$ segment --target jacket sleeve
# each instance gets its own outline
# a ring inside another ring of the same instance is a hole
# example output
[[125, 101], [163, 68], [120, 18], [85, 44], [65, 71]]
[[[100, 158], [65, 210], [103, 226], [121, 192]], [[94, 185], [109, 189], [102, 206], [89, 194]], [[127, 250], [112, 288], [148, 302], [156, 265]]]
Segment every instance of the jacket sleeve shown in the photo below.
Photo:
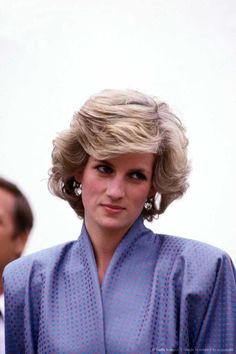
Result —
[[201, 326], [195, 346], [196, 350], [199, 352], [217, 352], [236, 353], [236, 272], [231, 260], [227, 254], [225, 254], [218, 260], [215, 281], [211, 295]]

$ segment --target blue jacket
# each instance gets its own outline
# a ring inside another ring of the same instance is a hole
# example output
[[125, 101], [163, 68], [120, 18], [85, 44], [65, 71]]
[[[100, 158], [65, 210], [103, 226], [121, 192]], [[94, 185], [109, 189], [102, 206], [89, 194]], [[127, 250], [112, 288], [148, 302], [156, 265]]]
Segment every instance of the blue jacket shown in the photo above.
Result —
[[79, 240], [54, 247], [22, 258], [9, 264], [4, 271], [6, 334], [6, 354], [24, 354], [43, 353], [48, 354], [97, 353], [185, 353], [236, 353], [236, 279], [235, 270], [228, 255], [222, 251], [206, 244], [178, 237], [156, 234], [144, 226], [140, 217], [118, 246], [108, 267], [102, 286], [99, 283], [94, 254], [88, 234], [84, 225]]

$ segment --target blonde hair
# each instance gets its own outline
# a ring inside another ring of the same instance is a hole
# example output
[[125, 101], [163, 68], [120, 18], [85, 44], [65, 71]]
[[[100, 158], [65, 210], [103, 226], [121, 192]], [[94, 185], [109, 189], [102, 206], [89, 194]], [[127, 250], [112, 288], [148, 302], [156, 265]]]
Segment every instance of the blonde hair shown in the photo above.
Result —
[[74, 175], [78, 173], [82, 173], [89, 156], [100, 160], [107, 159], [122, 154], [133, 152], [150, 152], [156, 154], [153, 173], [153, 184], [159, 195], [159, 201], [158, 206], [155, 200], [155, 196], [151, 198], [152, 206], [150, 210], [143, 209], [142, 216], [150, 222], [154, 216], [163, 213], [169, 204], [176, 199], [181, 197], [188, 187], [187, 178], [190, 170], [187, 155], [187, 149], [188, 141], [185, 135], [185, 130], [181, 122], [170, 110], [168, 105], [158, 99], [133, 90], [104, 90], [88, 99], [78, 112], [74, 113], [69, 129], [61, 132], [53, 142], [52, 161], [52, 167], [49, 172], [49, 179], [48, 184], [51, 192], [61, 198], [67, 200], [78, 216], [84, 217], [84, 209], [81, 197], [76, 196], [74, 190], [76, 186]]

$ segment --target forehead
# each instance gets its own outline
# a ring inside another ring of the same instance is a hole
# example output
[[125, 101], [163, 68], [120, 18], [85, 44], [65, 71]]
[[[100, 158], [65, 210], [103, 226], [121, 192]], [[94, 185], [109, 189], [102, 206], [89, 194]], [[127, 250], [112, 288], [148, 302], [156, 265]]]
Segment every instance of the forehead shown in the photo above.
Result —
[[14, 195], [10, 192], [0, 187], [0, 215], [2, 216], [9, 215], [13, 215], [13, 211], [15, 203], [15, 199]]

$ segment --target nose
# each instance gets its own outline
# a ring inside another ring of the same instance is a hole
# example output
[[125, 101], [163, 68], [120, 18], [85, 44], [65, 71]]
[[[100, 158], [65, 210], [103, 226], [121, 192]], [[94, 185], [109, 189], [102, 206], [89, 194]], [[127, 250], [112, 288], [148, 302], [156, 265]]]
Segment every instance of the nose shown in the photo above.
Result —
[[119, 199], [124, 197], [125, 193], [125, 187], [123, 179], [117, 176], [111, 179], [110, 179], [107, 185], [107, 191], [106, 189], [107, 196], [114, 200]]

